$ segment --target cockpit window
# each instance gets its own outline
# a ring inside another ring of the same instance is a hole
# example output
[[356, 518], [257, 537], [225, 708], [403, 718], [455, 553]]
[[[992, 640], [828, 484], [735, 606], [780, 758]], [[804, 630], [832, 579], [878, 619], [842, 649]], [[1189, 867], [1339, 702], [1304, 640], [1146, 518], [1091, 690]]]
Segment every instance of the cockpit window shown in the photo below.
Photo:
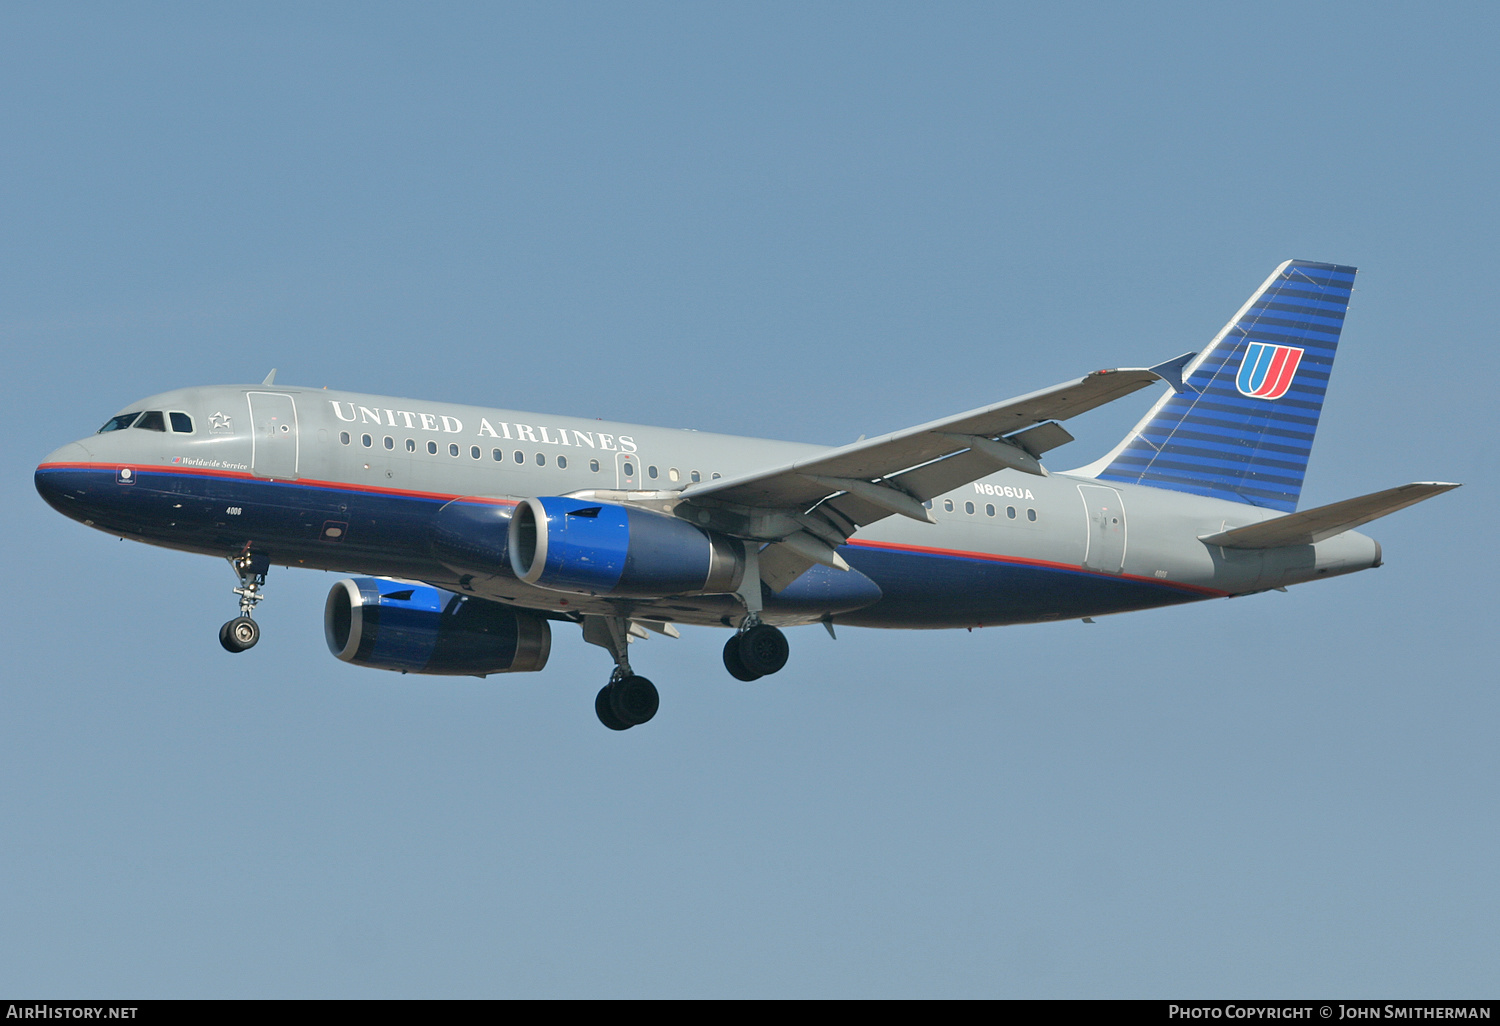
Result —
[[116, 416], [107, 422], [97, 433], [104, 433], [128, 428], [136, 419], [140, 415], [140, 411], [135, 411]]
[[141, 429], [162, 432], [166, 430], [165, 421], [161, 411], [146, 411], [134, 425], [135, 429]]
[[193, 433], [193, 423], [191, 418], [188, 414], [180, 412], [170, 412], [169, 417], [171, 425], [173, 431], [179, 433]]

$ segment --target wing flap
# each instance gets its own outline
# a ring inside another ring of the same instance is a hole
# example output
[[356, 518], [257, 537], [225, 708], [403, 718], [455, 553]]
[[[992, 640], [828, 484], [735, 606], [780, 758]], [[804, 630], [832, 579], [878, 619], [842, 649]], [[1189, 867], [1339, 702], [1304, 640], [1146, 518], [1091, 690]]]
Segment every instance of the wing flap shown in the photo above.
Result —
[[1257, 549], [1316, 543], [1458, 487], [1456, 483], [1417, 482], [1271, 519], [1255, 524], [1201, 537], [1204, 542], [1229, 548]]

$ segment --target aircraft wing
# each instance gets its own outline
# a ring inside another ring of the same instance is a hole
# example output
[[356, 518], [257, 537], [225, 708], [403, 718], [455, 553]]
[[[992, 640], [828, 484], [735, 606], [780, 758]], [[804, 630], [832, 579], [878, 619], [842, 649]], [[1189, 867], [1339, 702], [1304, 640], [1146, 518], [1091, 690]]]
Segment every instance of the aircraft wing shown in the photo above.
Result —
[[780, 466], [744, 475], [691, 485], [681, 492], [680, 503], [694, 507], [730, 532], [767, 541], [781, 541], [800, 554], [802, 569], [814, 561], [842, 568], [843, 562], [832, 550], [860, 527], [896, 513], [930, 523], [932, 517], [922, 505], [926, 500], [1005, 468], [1046, 476], [1037, 457], [1073, 438], [1056, 421], [1065, 420], [1165, 379], [1179, 385], [1179, 371], [1193, 353], [1154, 368], [1104, 370], [1023, 396], [878, 437], [862, 440]]

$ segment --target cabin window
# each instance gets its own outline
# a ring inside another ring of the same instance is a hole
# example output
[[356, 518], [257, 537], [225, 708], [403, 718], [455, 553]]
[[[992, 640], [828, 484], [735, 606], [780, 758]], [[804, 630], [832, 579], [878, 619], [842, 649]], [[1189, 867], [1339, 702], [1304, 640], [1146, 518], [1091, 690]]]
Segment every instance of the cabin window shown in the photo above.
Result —
[[496, 462], [503, 462], [504, 455], [501, 449], [496, 448], [492, 450], [492, 459]]
[[965, 502], [965, 513], [972, 516], [975, 512], [975, 504], [971, 501]]
[[695, 470], [690, 472], [690, 481], [694, 483], [699, 483], [701, 480], [701, 476], [699, 472]]
[[476, 445], [471, 447], [470, 455], [472, 459], [477, 460], [481, 459], [482, 451], [479, 446]]
[[128, 428], [140, 414], [139, 411], [119, 415], [110, 419], [97, 433], [104, 433]]
[[711, 475], [711, 479], [716, 480], [720, 479], [721, 475], [716, 472]]
[[340, 434], [340, 444], [347, 445], [351, 444], [352, 439], [350, 433], [346, 431], [342, 431]]
[[658, 471], [656, 466], [652, 465], [647, 467], [647, 473], [649, 478], [654, 479], [658, 478]]
[[987, 504], [985, 508], [987, 516], [992, 517], [996, 516], [996, 510], [994, 504]]
[[436, 455], [438, 451], [438, 447], [436, 442], [430, 439], [427, 445], [427, 450], [429, 454]]
[[189, 415], [182, 412], [170, 412], [169, 417], [172, 430], [177, 433], [193, 433], [193, 424]]
[[147, 411], [141, 415], [140, 419], [134, 424], [135, 428], [160, 432], [166, 432], [165, 421], [161, 411]]
[[950, 499], [945, 499], [944, 502], [944, 507], [945, 511], [950, 512], [954, 511], [954, 502]]
[[623, 464], [623, 472], [626, 477], [633, 477], [635, 473], [634, 465], [628, 461]]
[[1029, 521], [1034, 522], [1037, 520], [1037, 511], [1033, 508], [1029, 508], [1027, 511], [1027, 517]]
[[680, 474], [677, 468], [669, 468], [668, 473], [668, 479], [672, 482], [677, 482], [680, 478]]
[[596, 459], [591, 459], [589, 466], [591, 472], [599, 473], [600, 467], [600, 462]]
[[450, 443], [448, 449], [450, 457], [458, 457], [460, 454], [460, 450], [457, 443]]
[[388, 450], [393, 450], [394, 446], [394, 438], [391, 436], [384, 436], [383, 443], [384, 447]]
[[545, 454], [539, 452], [535, 454], [535, 460], [538, 466], [546, 466], [546, 458]]
[[361, 439], [363, 447], [371, 447], [373, 443], [372, 436], [367, 433], [362, 435]]
[[567, 457], [564, 455], [559, 455], [556, 459], [556, 463], [559, 469], [566, 469], [567, 465]]
[[514, 460], [517, 464], [525, 464], [525, 457], [523, 451], [517, 450], [513, 452]]
[[416, 452], [416, 444], [414, 439], [408, 438], [405, 442], [405, 447], [408, 452]]
[[1017, 515], [1016, 509], [1012, 506], [1008, 506], [1006, 509], [1006, 514], [1008, 518], [1015, 519]]

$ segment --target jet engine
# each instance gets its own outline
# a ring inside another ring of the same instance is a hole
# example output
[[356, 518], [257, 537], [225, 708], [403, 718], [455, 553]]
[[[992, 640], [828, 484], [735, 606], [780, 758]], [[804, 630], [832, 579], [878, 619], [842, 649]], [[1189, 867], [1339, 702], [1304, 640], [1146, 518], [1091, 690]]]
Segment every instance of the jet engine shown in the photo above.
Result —
[[613, 504], [562, 497], [529, 498], [516, 507], [508, 528], [508, 555], [511, 567], [520, 579], [541, 588], [577, 594], [648, 598], [682, 594], [721, 594], [736, 591], [745, 575], [744, 544], [665, 514]]
[[338, 659], [362, 666], [422, 674], [483, 676], [493, 673], [538, 671], [545, 667], [550, 651], [550, 627], [547, 619], [495, 603], [423, 585], [384, 579], [361, 578], [338, 581], [327, 596], [324, 619], [325, 636], [329, 649]]

